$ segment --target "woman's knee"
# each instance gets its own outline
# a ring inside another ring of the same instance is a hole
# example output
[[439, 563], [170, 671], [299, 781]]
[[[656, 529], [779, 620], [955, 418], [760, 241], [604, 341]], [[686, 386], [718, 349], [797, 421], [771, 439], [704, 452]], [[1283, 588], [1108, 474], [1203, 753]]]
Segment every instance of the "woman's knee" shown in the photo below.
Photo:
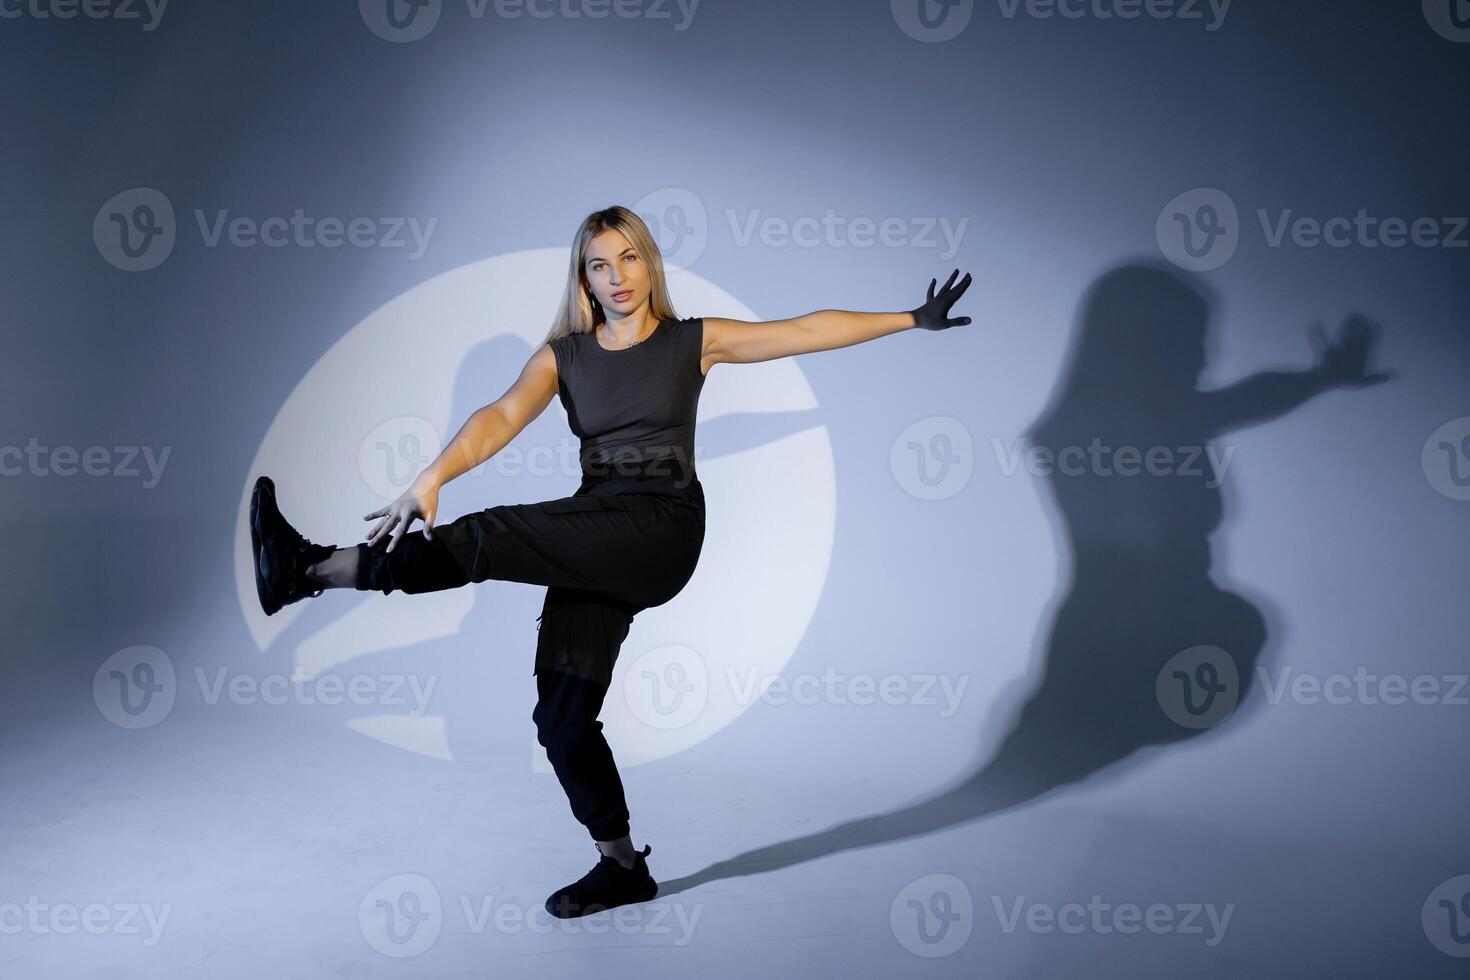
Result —
[[547, 752], [550, 759], [575, 757], [589, 747], [596, 746], [601, 738], [602, 722], [575, 718], [554, 718], [540, 720], [537, 725], [537, 741]]
[[586, 744], [594, 744], [602, 739], [602, 723], [596, 718], [600, 704], [600, 699], [588, 696], [587, 681], [563, 672], [548, 671], [537, 675], [543, 691], [531, 716], [536, 728], [538, 742], [549, 753], [573, 754]]

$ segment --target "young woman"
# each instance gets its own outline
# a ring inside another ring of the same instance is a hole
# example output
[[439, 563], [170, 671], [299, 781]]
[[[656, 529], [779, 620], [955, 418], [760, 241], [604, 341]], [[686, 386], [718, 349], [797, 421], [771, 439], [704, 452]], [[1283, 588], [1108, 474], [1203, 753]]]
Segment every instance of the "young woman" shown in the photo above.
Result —
[[[269, 477], [259, 477], [252, 496], [251, 521], [258, 594], [266, 615], [331, 588], [422, 593], [493, 579], [546, 586], [534, 666], [538, 697], [532, 720], [577, 820], [588, 828], [601, 857], [587, 875], [548, 896], [546, 907], [554, 916], [569, 917], [654, 898], [658, 888], [645, 863], [651, 846], [634, 851], [621, 780], [598, 718], [619, 650], [636, 613], [674, 599], [695, 571], [705, 533], [705, 497], [694, 466], [695, 414], [704, 379], [713, 364], [755, 362], [848, 346], [914, 327], [939, 330], [972, 322], [947, 316], [972, 279], [954, 272], [941, 290], [932, 279], [925, 303], [908, 312], [874, 313], [826, 309], [787, 319], [755, 323], [719, 318], [678, 318], [667, 291], [660, 252], [641, 218], [616, 205], [586, 217], [575, 236], [564, 296], [555, 324], [506, 393], [470, 416], [450, 443], [398, 500], [364, 517], [377, 522], [363, 543], [346, 548], [311, 543], [283, 519]], [[581, 485], [572, 496], [537, 503], [493, 506], [435, 528], [439, 487], [494, 456], [558, 396], [580, 441]], [[423, 520], [423, 531], [406, 532], [416, 518]]]

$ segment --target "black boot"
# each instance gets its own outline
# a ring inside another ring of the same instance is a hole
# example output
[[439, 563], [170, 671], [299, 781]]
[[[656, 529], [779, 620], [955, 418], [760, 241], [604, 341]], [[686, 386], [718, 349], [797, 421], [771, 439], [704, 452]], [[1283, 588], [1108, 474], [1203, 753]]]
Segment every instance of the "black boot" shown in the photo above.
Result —
[[318, 596], [326, 589], [307, 578], [307, 569], [334, 553], [336, 546], [315, 544], [302, 536], [285, 520], [277, 506], [273, 481], [262, 475], [257, 480], [251, 497], [250, 520], [258, 597], [265, 614], [272, 615], [284, 606], [308, 597]]
[[658, 886], [648, 870], [646, 858], [651, 851], [651, 845], [646, 845], [641, 852], [637, 852], [631, 869], [624, 868], [614, 857], [602, 854], [597, 865], [579, 880], [560, 889], [547, 898], [545, 906], [550, 915], [560, 918], [571, 918], [632, 903], [651, 900], [658, 893]]

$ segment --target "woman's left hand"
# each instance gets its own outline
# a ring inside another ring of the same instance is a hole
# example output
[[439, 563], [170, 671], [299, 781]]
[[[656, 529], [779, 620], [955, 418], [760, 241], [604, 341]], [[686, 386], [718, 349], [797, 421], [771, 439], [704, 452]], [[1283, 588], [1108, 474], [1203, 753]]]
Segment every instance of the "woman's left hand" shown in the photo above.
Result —
[[915, 326], [930, 330], [940, 330], [971, 323], [970, 317], [949, 318], [949, 310], [971, 284], [971, 277], [968, 273], [956, 285], [955, 280], [959, 273], [959, 269], [955, 269], [942, 289], [935, 293], [936, 279], [932, 279], [928, 289], [926, 303], [911, 311], [915, 319]]

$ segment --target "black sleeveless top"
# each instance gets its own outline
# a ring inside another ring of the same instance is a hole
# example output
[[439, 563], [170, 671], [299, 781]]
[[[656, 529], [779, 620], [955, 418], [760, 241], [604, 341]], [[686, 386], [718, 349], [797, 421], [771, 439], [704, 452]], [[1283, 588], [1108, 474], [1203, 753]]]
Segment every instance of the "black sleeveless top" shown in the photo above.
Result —
[[581, 441], [580, 458], [583, 480], [577, 493], [648, 492], [701, 495], [694, 459], [695, 415], [705, 376], [699, 371], [703, 340], [703, 320], [696, 318], [662, 320], [644, 340], [626, 349], [604, 349], [593, 332], [572, 334], [550, 341], [559, 375], [558, 392], [572, 431]]

